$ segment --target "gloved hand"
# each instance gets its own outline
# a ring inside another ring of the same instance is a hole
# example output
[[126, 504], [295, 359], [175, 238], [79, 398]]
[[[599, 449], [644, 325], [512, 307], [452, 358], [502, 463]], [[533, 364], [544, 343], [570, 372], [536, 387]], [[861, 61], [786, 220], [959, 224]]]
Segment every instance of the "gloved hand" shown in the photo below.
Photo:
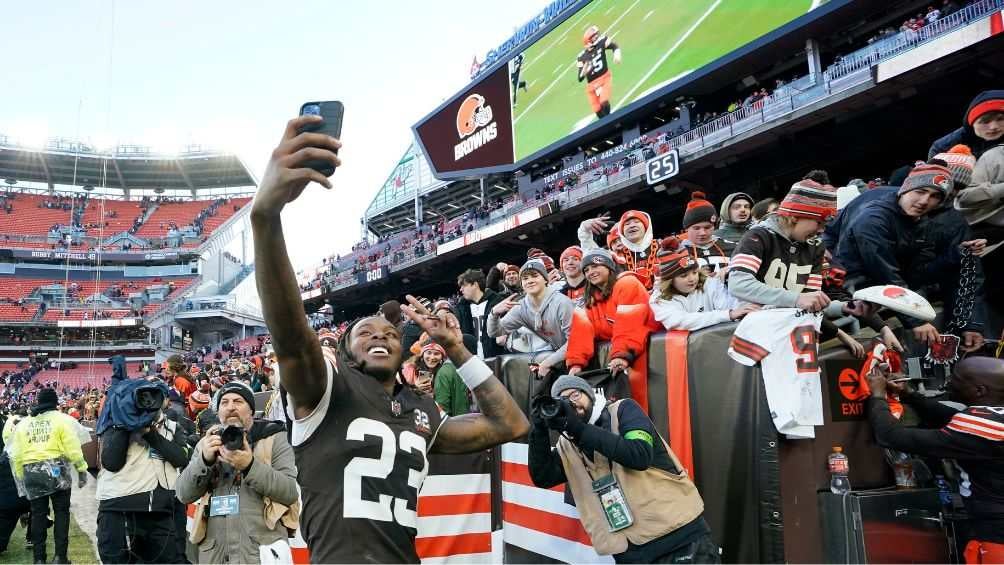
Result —
[[83, 488], [87, 484], [88, 476], [87, 471], [78, 471], [78, 488]]

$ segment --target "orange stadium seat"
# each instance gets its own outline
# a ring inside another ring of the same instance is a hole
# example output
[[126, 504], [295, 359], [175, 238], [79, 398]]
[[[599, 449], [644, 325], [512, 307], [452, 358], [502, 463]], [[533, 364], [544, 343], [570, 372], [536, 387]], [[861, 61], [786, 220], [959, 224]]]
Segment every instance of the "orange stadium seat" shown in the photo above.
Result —
[[[99, 233], [106, 237], [128, 230], [133, 227], [134, 220], [144, 212], [137, 201], [128, 201], [91, 198], [88, 203], [82, 218], [82, 224], [86, 226], [93, 224], [102, 224], [102, 219], [109, 224], [105, 227], [87, 229], [87, 235], [97, 237]], [[114, 213], [115, 217], [111, 217]]]
[[45, 236], [53, 225], [58, 224], [67, 225], [71, 223], [71, 211], [60, 208], [50, 209], [40, 205], [46, 201], [54, 199], [46, 196], [21, 193], [8, 202], [14, 207], [11, 213], [0, 211], [0, 233], [16, 235], [34, 235]]
[[204, 222], [204, 234], [208, 235], [214, 231], [229, 219], [236, 214], [239, 209], [251, 202], [252, 198], [249, 197], [245, 198], [234, 198], [228, 203], [221, 205], [218, 209], [216, 215], [207, 218]]
[[173, 222], [179, 229], [191, 224], [198, 214], [212, 204], [213, 201], [201, 201], [173, 202], [161, 203], [137, 232], [138, 237], [163, 237], [167, 235], [170, 223]]

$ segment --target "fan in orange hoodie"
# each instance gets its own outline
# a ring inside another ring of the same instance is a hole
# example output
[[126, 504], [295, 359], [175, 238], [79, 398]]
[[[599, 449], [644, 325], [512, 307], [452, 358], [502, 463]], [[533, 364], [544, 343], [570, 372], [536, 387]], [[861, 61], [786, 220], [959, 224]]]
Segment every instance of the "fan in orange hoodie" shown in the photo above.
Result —
[[633, 397], [647, 412], [647, 348], [648, 336], [654, 328], [649, 302], [649, 294], [635, 272], [629, 271], [618, 275], [618, 267], [611, 252], [604, 249], [592, 249], [584, 254], [582, 262], [586, 283], [584, 308], [576, 308], [573, 316], [565, 363], [569, 368], [568, 374], [575, 375], [582, 371], [594, 357], [596, 342], [610, 340], [611, 344], [607, 368], [613, 373], [627, 371]]

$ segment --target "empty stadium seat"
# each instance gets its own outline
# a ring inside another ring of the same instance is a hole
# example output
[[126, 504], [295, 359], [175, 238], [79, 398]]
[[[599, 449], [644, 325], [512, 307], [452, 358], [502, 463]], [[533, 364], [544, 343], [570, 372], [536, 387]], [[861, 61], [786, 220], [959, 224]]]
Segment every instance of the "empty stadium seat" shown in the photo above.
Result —
[[20, 193], [15, 198], [8, 201], [14, 207], [11, 213], [0, 210], [0, 234], [45, 236], [54, 224], [70, 225], [72, 220], [71, 211], [60, 208], [50, 209], [40, 205], [53, 199], [43, 195]]
[[[133, 226], [135, 219], [143, 213], [138, 201], [128, 201], [104, 199], [89, 199], [87, 206], [81, 220], [84, 226], [92, 224], [103, 224], [102, 219], [109, 224], [105, 227], [87, 229], [87, 235], [96, 237], [100, 234], [105, 237], [129, 230]], [[115, 217], [111, 217], [114, 213]]]

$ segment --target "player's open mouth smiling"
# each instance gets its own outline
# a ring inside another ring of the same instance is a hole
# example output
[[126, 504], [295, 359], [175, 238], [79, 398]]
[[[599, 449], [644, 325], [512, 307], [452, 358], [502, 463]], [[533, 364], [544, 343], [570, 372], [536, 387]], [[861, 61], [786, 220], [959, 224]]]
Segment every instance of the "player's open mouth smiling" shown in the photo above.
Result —
[[389, 351], [386, 347], [382, 346], [372, 346], [367, 350], [367, 354], [372, 357], [389, 357]]

